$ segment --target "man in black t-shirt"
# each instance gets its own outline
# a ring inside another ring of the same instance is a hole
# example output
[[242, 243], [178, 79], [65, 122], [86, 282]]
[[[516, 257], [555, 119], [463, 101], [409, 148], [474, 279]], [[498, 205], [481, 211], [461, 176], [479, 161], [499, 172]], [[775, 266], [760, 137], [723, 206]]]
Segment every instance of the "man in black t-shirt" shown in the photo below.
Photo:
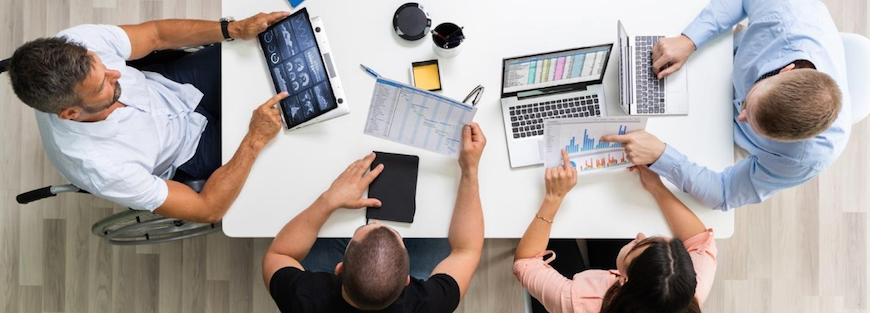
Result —
[[373, 180], [384, 170], [383, 164], [367, 172], [374, 159], [374, 153], [351, 164], [311, 206], [291, 220], [276, 237], [264, 257], [263, 264], [264, 281], [281, 312], [352, 312], [367, 311], [390, 312], [453, 312], [467, 290], [480, 258], [484, 239], [484, 224], [477, 179], [479, 162], [486, 140], [479, 126], [473, 123], [464, 127], [462, 145], [459, 161], [461, 176], [456, 203], [449, 230], [450, 254], [436, 266], [427, 280], [409, 277], [409, 255], [400, 235], [393, 229], [375, 222], [358, 228], [348, 244], [342, 262], [337, 264], [333, 273], [306, 271], [300, 263], [310, 251], [322, 226], [334, 211], [340, 208], [378, 207], [382, 204], [376, 199], [361, 199], [362, 194]]

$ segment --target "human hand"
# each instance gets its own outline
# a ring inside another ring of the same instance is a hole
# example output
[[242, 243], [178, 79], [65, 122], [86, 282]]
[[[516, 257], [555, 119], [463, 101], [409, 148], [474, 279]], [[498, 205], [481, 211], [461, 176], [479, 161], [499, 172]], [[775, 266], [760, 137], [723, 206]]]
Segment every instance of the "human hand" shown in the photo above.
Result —
[[283, 92], [274, 96], [254, 110], [249, 126], [249, 130], [248, 134], [251, 138], [256, 147], [261, 148], [274, 138], [281, 129], [281, 121], [280, 112], [276, 106], [280, 101], [288, 96], [288, 92]]
[[629, 167], [629, 171], [637, 171], [639, 175], [639, 178], [645, 190], [646, 190], [655, 196], [665, 191], [668, 191], [661, 179], [660, 176], [651, 170], [645, 165], [637, 165]]
[[486, 139], [481, 129], [478, 124], [474, 122], [463, 127], [462, 140], [462, 145], [459, 160], [458, 160], [463, 173], [477, 172], [480, 159], [486, 143]]
[[641, 130], [622, 135], [611, 135], [602, 137], [600, 140], [610, 142], [621, 142], [626, 154], [630, 162], [636, 165], [645, 165], [654, 163], [665, 151], [666, 145], [653, 135]]
[[375, 154], [371, 153], [363, 158], [356, 161], [349, 165], [347, 169], [337, 177], [328, 190], [321, 195], [322, 199], [326, 201], [331, 209], [344, 208], [356, 209], [366, 207], [379, 207], [383, 204], [377, 199], [371, 198], [361, 198], [363, 193], [374, 179], [383, 171], [384, 165], [380, 164], [372, 170], [366, 173], [370, 167], [375, 158]]
[[560, 200], [569, 192], [573, 189], [577, 182], [577, 170], [572, 166], [567, 153], [565, 149], [561, 149], [563, 164], [558, 166], [546, 169], [545, 173], [546, 193], [546, 197], [553, 198]]
[[251, 17], [242, 20], [231, 22], [228, 26], [228, 30], [232, 38], [237, 39], [248, 40], [253, 38], [267, 29], [271, 25], [290, 15], [290, 12], [273, 12], [271, 13], [259, 13]]
[[661, 79], [679, 70], [685, 63], [689, 57], [696, 49], [694, 42], [685, 35], [682, 35], [677, 37], [665, 38], [660, 39], [654, 47], [652, 51], [653, 67], [653, 71], [657, 74], [657, 78]]

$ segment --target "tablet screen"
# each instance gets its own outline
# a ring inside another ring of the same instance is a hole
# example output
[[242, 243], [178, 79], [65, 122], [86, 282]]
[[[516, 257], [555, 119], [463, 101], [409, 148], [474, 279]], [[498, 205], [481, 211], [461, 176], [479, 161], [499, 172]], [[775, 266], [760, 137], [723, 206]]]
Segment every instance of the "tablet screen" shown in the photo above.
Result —
[[281, 21], [271, 26], [258, 36], [277, 94], [286, 90], [290, 95], [280, 102], [288, 128], [292, 128], [323, 114], [337, 107], [333, 92], [310, 21], [307, 10], [303, 8]]

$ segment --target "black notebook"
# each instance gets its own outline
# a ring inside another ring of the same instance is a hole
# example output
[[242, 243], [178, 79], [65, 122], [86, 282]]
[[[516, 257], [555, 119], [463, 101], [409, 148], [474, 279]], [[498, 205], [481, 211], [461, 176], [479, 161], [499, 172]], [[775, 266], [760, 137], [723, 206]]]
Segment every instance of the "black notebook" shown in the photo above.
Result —
[[380, 200], [382, 204], [381, 208], [368, 207], [366, 213], [366, 219], [372, 219], [405, 222], [409, 223], [413, 222], [416, 209], [416, 190], [419, 160], [418, 156], [405, 155], [381, 152], [375, 151], [376, 157], [371, 166], [372, 170], [379, 164], [384, 164], [384, 171], [369, 185], [368, 197]]

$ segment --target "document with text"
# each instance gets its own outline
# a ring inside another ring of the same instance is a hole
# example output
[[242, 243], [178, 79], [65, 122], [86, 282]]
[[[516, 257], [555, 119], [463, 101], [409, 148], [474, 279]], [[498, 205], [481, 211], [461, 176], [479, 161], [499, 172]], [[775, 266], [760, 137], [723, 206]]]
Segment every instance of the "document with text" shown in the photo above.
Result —
[[461, 149], [462, 131], [463, 126], [471, 123], [477, 109], [449, 98], [383, 78], [378, 78], [373, 93], [364, 133], [373, 136], [457, 158]]

